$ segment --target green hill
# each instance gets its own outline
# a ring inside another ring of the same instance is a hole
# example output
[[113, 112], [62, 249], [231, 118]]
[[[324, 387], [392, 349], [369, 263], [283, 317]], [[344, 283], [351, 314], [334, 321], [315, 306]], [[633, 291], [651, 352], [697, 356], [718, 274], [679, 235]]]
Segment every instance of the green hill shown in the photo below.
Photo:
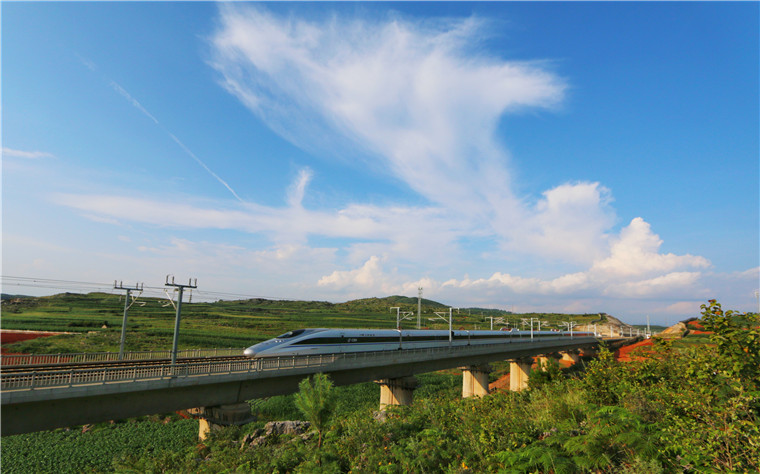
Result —
[[[308, 327], [395, 328], [396, 324], [394, 306], [417, 315], [417, 297], [395, 296], [367, 298], [338, 303], [319, 301], [270, 300], [262, 298], [208, 302], [183, 302], [179, 345], [180, 349], [227, 347], [245, 347], [293, 329]], [[51, 296], [7, 299], [2, 301], [3, 316], [0, 325], [4, 329], [13, 329], [67, 332], [72, 334], [37, 339], [9, 345], [6, 351], [32, 353], [118, 351], [124, 304], [124, 295], [104, 293], [63, 293]], [[126, 344], [127, 351], [165, 349], [171, 347], [176, 310], [165, 298], [141, 297], [129, 308]], [[496, 320], [493, 328], [507, 326], [528, 329], [530, 317], [534, 319], [534, 328], [540, 319], [543, 328], [561, 328], [561, 322], [572, 320], [582, 325], [601, 319], [599, 314], [550, 314], [538, 313], [516, 314], [501, 310], [478, 308], [458, 308], [452, 314], [455, 329], [489, 329], [492, 317]], [[422, 299], [422, 327], [445, 329], [448, 323], [434, 316], [434, 312], [447, 312], [448, 306], [430, 299]], [[416, 316], [402, 323], [402, 328], [416, 328]]]

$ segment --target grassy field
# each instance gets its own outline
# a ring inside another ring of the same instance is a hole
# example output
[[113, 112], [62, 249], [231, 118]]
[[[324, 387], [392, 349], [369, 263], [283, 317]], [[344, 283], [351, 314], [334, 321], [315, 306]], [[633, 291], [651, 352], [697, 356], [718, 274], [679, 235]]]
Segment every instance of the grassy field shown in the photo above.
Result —
[[[371, 298], [335, 304], [326, 302], [282, 301], [259, 299], [202, 303], [183, 303], [179, 345], [179, 349], [246, 347], [289, 330], [306, 327], [395, 328], [395, 312], [389, 308], [398, 306], [403, 311], [417, 312], [417, 298], [395, 296], [386, 298]], [[118, 351], [124, 304], [124, 295], [101, 293], [79, 294], [66, 293], [47, 297], [3, 299], [1, 329], [8, 329], [66, 332], [71, 333], [4, 345], [5, 352], [40, 353]], [[158, 350], [171, 348], [175, 319], [175, 310], [166, 300], [155, 298], [140, 298], [128, 311], [126, 351]], [[582, 324], [595, 320], [599, 315], [532, 314], [514, 314], [496, 310], [470, 308], [454, 311], [454, 328], [459, 329], [490, 328], [489, 316], [504, 317], [515, 325], [522, 318], [539, 317], [557, 327], [560, 321], [572, 320]], [[447, 311], [447, 307], [432, 300], [423, 300], [422, 312], [423, 326], [444, 329], [448, 325], [441, 320], [430, 321], [436, 311]], [[401, 327], [412, 328], [416, 326], [416, 317], [403, 322]]]

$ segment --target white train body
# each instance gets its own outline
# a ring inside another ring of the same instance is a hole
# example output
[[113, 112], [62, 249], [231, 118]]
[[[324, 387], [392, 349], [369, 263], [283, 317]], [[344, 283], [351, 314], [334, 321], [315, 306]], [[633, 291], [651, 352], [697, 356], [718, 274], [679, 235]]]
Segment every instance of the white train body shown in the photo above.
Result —
[[[378, 351], [471, 345], [517, 342], [531, 340], [531, 331], [478, 331], [456, 330], [450, 335], [448, 330], [398, 330], [376, 329], [334, 329], [312, 328], [290, 331], [275, 338], [257, 344], [245, 349], [244, 354], [249, 357], [266, 357]], [[532, 331], [533, 341], [544, 341], [571, 337], [571, 332], [561, 331]], [[572, 337], [593, 337], [594, 333], [584, 332], [573, 332]]]

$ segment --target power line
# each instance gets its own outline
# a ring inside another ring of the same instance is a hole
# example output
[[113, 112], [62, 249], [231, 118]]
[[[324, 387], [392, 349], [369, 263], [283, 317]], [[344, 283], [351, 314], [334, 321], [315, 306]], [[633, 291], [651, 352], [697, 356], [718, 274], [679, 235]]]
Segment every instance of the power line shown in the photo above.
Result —
[[[2, 275], [0, 278], [3, 287], [11, 286], [69, 291], [95, 291], [114, 294], [113, 283], [92, 282], [58, 279], [39, 278], [31, 277], [9, 276]], [[260, 295], [253, 295], [241, 293], [224, 292], [204, 290], [196, 290], [195, 294], [199, 297], [206, 299], [262, 299], [273, 300], [306, 301], [302, 299]], [[145, 285], [141, 287], [145, 296], [163, 297], [165, 287], [161, 286], [151, 286]]]

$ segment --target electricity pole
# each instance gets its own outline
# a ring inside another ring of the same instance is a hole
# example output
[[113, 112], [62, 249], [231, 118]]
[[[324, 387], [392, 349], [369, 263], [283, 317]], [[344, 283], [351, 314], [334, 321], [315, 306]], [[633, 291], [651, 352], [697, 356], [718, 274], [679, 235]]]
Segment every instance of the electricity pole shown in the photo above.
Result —
[[530, 318], [530, 334], [531, 340], [532, 340], [534, 336], [533, 325], [534, 320], [539, 322], [538, 323], [539, 327], [539, 332], [540, 330], [540, 318]]
[[421, 302], [423, 289], [420, 285], [420, 287], [418, 287], [418, 304], [417, 323], [417, 329], [421, 329]]
[[[448, 312], [449, 334], [449, 344], [451, 345], [453, 341], [452, 312], [452, 308], [450, 307]], [[444, 312], [434, 312], [434, 313], [438, 319], [442, 319], [443, 321], [447, 321], [446, 316], [445, 318], [446, 313]]]
[[391, 311], [395, 309], [397, 313], [397, 322], [396, 329], [398, 330], [402, 329], [400, 325], [402, 320], [410, 319], [411, 316], [413, 316], [413, 312], [408, 312], [406, 311], [402, 312], [400, 311], [401, 307], [391, 307], [390, 309]]
[[197, 288], [197, 279], [189, 279], [188, 284], [186, 285], [180, 284], [176, 284], [173, 275], [170, 284], [168, 275], [167, 274], [165, 286], [175, 287], [178, 291], [178, 301], [176, 307], [176, 315], [171, 360], [172, 366], [176, 365], [177, 350], [179, 331], [181, 316], [181, 308], [184, 288], [190, 288], [192, 289]]
[[570, 337], [573, 338], [573, 329], [577, 324], [577, 323], [573, 321], [569, 321], [567, 322], [561, 322], [562, 325], [567, 327], [570, 332]]
[[114, 281], [114, 289], [119, 290], [126, 290], [126, 293], [120, 341], [119, 360], [123, 359], [125, 344], [126, 327], [128, 310], [137, 298], [139, 294], [130, 303], [130, 292], [134, 290], [142, 294], [143, 288], [143, 284], [136, 284], [134, 288], [124, 287], [121, 281], [117, 287], [116, 281]]

